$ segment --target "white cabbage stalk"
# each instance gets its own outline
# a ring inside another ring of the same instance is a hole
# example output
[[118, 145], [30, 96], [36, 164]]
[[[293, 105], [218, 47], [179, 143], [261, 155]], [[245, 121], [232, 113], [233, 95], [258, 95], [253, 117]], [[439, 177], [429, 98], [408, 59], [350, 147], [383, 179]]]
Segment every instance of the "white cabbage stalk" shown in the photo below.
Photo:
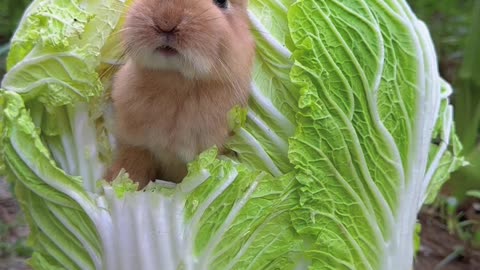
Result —
[[111, 160], [112, 147], [105, 104], [114, 70], [120, 61], [119, 30], [128, 4], [120, 0], [34, 0], [26, 12], [13, 39], [0, 94], [2, 172], [15, 183], [16, 193], [31, 227], [29, 243], [36, 250], [30, 262], [34, 269], [163, 269], [207, 270], [246, 269], [330, 269], [407, 270], [412, 268], [414, 235], [417, 213], [426, 199], [431, 200], [449, 173], [464, 164], [453, 128], [452, 109], [448, 102], [451, 88], [438, 74], [436, 56], [428, 30], [414, 15], [404, 0], [375, 1], [371, 0], [266, 0], [250, 0], [250, 18], [258, 49], [252, 85], [252, 96], [248, 109], [237, 108], [231, 112], [231, 127], [235, 133], [228, 146], [239, 154], [237, 160], [217, 155], [216, 149], [207, 150], [189, 165], [189, 176], [179, 185], [158, 181], [139, 193], [126, 174], [120, 175], [112, 185], [100, 180], [105, 165]]

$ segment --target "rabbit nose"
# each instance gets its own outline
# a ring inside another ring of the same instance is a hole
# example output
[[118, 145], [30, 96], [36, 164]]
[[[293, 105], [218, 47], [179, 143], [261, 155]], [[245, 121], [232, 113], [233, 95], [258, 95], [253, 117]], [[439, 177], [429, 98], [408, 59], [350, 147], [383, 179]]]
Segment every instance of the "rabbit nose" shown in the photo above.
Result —
[[170, 34], [174, 33], [177, 29], [177, 25], [164, 25], [160, 26], [159, 24], [158, 29], [165, 34]]
[[157, 32], [158, 33], [162, 35], [170, 35], [175, 33], [177, 29], [177, 25], [168, 25], [164, 24], [162, 25], [156, 24], [154, 27]]

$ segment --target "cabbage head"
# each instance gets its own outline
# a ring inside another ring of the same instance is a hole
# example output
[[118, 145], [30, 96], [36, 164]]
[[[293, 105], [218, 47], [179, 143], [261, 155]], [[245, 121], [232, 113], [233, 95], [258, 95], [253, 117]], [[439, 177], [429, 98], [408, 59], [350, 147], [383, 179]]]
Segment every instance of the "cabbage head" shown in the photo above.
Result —
[[30, 262], [34, 269], [181, 270], [345, 269], [372, 270], [412, 269], [416, 216], [422, 204], [433, 199], [439, 187], [452, 171], [466, 162], [458, 155], [462, 148], [456, 138], [448, 98], [453, 90], [438, 74], [436, 56], [428, 29], [413, 13], [405, 0], [249, 0], [249, 17], [258, 48], [248, 108], [235, 108], [230, 114], [230, 125], [235, 134], [227, 146], [239, 154], [235, 158], [218, 155], [215, 147], [203, 152], [189, 166], [189, 174], [180, 185], [157, 181], [139, 193], [127, 174], [122, 174], [111, 184], [101, 181], [104, 165], [111, 161], [114, 146], [109, 129], [107, 105], [112, 76], [122, 62], [118, 31], [130, 2], [122, 0], [34, 0], [25, 12], [12, 41], [7, 63], [8, 72], [1, 83], [0, 100], [1, 172], [14, 183], [16, 193], [31, 228], [29, 243], [35, 250]]

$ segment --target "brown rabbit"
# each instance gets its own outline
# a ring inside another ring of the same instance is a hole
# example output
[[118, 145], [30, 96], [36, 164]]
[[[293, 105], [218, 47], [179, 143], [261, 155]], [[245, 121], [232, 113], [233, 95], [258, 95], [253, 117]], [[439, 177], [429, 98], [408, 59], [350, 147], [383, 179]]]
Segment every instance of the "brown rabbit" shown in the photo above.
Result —
[[186, 174], [186, 164], [191, 161], [202, 151], [215, 145], [221, 149], [228, 136], [227, 114], [236, 105], [247, 105], [255, 50], [254, 40], [249, 29], [247, 10], [247, 0], [136, 0], [129, 9], [123, 31], [123, 39], [127, 57], [127, 61], [114, 78], [112, 96], [114, 115], [114, 134], [118, 143], [116, 156], [113, 164], [107, 172], [105, 178], [110, 181], [124, 168], [133, 180], [139, 183], [140, 189], [156, 178], [169, 181], [180, 182]]

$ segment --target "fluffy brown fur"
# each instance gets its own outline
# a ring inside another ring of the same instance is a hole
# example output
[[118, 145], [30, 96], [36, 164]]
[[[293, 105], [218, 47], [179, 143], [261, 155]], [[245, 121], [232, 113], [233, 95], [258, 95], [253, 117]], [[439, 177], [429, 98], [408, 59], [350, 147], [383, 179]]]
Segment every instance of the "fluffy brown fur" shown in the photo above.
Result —
[[[218, 8], [212, 0], [137, 0], [129, 10], [123, 31], [124, 43], [128, 61], [115, 76], [112, 93], [115, 128], [114, 132], [118, 145], [115, 161], [106, 173], [106, 180], [112, 180], [123, 167], [130, 175], [133, 180], [140, 183], [140, 188], [155, 178], [177, 182], [181, 181], [186, 174], [186, 164], [202, 151], [215, 145], [221, 149], [228, 136], [227, 113], [234, 105], [246, 105], [248, 100], [255, 47], [249, 28], [246, 8], [248, 0], [229, 0], [227, 9]], [[166, 47], [175, 49], [175, 53], [169, 54], [161, 50]]]

